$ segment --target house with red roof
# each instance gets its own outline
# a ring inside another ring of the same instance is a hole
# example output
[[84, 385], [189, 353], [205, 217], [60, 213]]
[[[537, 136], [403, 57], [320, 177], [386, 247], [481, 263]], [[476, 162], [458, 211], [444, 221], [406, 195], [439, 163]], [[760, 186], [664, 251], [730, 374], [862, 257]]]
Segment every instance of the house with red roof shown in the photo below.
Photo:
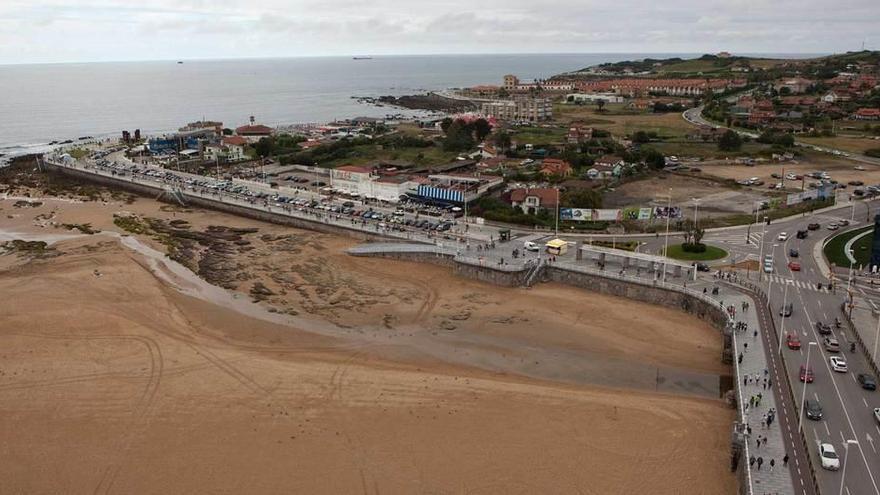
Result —
[[554, 175], [564, 177], [571, 175], [572, 171], [571, 165], [566, 160], [551, 158], [547, 158], [542, 161], [540, 171], [541, 174], [547, 176]]
[[852, 118], [860, 120], [880, 120], [880, 108], [860, 108], [853, 114]]
[[254, 124], [253, 122], [250, 124], [241, 126], [235, 129], [235, 134], [245, 138], [251, 143], [259, 141], [262, 137], [270, 137], [274, 131], [271, 127], [259, 124]]
[[554, 209], [558, 206], [559, 192], [557, 188], [518, 188], [509, 191], [509, 200], [512, 206], [520, 209], [527, 214], [535, 214], [542, 209]]

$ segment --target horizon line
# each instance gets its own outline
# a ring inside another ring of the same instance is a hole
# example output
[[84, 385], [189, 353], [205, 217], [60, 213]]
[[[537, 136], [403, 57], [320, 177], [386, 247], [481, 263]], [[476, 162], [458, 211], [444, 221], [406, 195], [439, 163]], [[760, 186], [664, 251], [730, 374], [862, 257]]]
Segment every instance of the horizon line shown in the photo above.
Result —
[[[181, 58], [134, 59], [77, 61], [29, 62], [0, 63], [0, 67], [19, 66], [104, 64], [119, 63], [192, 62], [229, 61], [263, 60], [335, 58], [369, 57], [373, 58], [418, 57], [461, 56], [511, 56], [591, 55], [638, 55], [646, 57], [654, 55], [677, 55], [698, 56], [715, 54], [706, 52], [678, 52], [672, 51], [658, 52], [613, 51], [605, 52], [483, 52], [461, 53], [363, 54], [335, 55], [291, 55], [269, 56], [250, 56]], [[743, 52], [739, 54], [731, 52], [734, 56], [746, 56], [751, 57], [772, 55], [782, 58], [790, 57], [794, 58], [805, 57], [827, 56], [831, 55], [875, 51], [866, 49], [842, 52]]]

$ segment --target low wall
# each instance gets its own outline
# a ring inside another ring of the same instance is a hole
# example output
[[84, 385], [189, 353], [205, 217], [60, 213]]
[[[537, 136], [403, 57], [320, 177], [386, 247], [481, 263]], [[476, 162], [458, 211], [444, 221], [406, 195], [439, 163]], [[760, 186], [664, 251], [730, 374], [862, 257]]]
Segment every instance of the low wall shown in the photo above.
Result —
[[596, 275], [568, 270], [552, 266], [547, 266], [544, 272], [544, 280], [549, 280], [601, 293], [664, 306], [684, 311], [709, 323], [722, 331], [726, 328], [728, 319], [725, 313], [718, 307], [687, 294], [675, 290], [652, 286]]
[[371, 257], [426, 263], [452, 268], [454, 274], [467, 278], [506, 287], [517, 287], [523, 284], [527, 275], [527, 270], [502, 270], [487, 266], [483, 266], [456, 261], [452, 255], [448, 254], [420, 252], [385, 252], [349, 253], [354, 256]]
[[[367, 241], [393, 242], [395, 240], [381, 235], [368, 232], [301, 218], [244, 207], [206, 198], [189, 195], [183, 190], [184, 197], [188, 206], [197, 206], [257, 220], [330, 234], [341, 235]], [[98, 175], [76, 169], [61, 167], [45, 161], [44, 165], [51, 171], [87, 182], [125, 190], [140, 195], [154, 198], [165, 191], [161, 188], [149, 186], [131, 181]], [[166, 201], [163, 196], [160, 201]]]

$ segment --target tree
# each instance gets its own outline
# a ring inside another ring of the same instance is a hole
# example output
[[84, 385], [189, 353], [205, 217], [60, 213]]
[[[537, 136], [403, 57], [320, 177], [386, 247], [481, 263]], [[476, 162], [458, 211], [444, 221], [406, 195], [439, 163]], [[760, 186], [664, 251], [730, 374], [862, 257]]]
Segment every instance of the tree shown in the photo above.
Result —
[[233, 130], [229, 128], [223, 128], [222, 133], [225, 136], [229, 136], [233, 135]]
[[465, 123], [457, 119], [450, 124], [446, 130], [446, 137], [443, 142], [443, 148], [447, 151], [464, 151], [472, 148], [475, 144], [469, 128]]
[[580, 188], [565, 191], [560, 199], [561, 203], [570, 208], [602, 208], [602, 194], [596, 190], [587, 188]]
[[718, 145], [719, 150], [726, 151], [736, 151], [740, 149], [742, 145], [742, 139], [739, 134], [732, 130], [729, 129], [723, 133], [719, 140]]
[[512, 141], [510, 135], [507, 131], [500, 131], [495, 134], [494, 139], [495, 145], [503, 151], [505, 151], [511, 147]]
[[644, 131], [641, 130], [634, 133], [633, 138], [633, 142], [641, 144], [650, 142], [650, 138], [648, 134]]
[[258, 156], [265, 157], [271, 156], [274, 152], [275, 148], [275, 140], [271, 137], [263, 137], [253, 146]]
[[642, 152], [642, 158], [648, 167], [655, 170], [662, 170], [665, 166], [665, 156], [658, 151], [652, 148], [648, 148]]
[[446, 133], [453, 121], [450, 117], [447, 117], [442, 120], [440, 125], [443, 132]]
[[473, 122], [473, 126], [476, 140], [481, 143], [491, 132], [491, 127], [487, 120], [483, 118], [479, 118]]
[[598, 99], [597, 101], [596, 99], [597, 111], [600, 113], [602, 113], [607, 102], [603, 99]]

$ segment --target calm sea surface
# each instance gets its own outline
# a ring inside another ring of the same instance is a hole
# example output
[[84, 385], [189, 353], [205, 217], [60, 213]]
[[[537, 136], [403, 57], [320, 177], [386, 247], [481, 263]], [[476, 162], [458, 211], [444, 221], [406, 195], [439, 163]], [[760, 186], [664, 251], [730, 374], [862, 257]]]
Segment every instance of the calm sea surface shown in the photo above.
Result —
[[[138, 129], [149, 134], [174, 130], [188, 122], [201, 119], [220, 120], [229, 128], [244, 124], [252, 114], [260, 122], [268, 125], [327, 122], [339, 118], [406, 113], [395, 109], [358, 103], [351, 96], [398, 95], [479, 84], [498, 84], [504, 74], [513, 73], [525, 80], [546, 77], [600, 63], [641, 58], [646, 54], [535, 54], [531, 55], [452, 55], [375, 57], [371, 60], [354, 60], [344, 57], [186, 61], [183, 65], [172, 61], [0, 66], [0, 154], [11, 155], [44, 150], [49, 141], [91, 136], [117, 135], [123, 129]], [[675, 54], [649, 54], [658, 58]]]

